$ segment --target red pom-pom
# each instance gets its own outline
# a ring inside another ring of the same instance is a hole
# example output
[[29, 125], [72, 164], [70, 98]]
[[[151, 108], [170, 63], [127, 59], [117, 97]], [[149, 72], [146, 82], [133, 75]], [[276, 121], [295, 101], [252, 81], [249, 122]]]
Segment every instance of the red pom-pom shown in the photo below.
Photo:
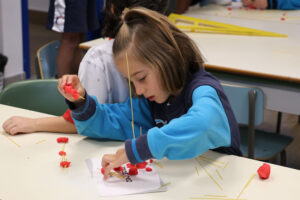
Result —
[[138, 169], [136, 167], [132, 167], [129, 169], [129, 173], [127, 174], [132, 175], [137, 175], [138, 173]]
[[61, 156], [66, 156], [66, 152], [62, 151], [60, 151], [59, 154]]
[[104, 168], [101, 168], [101, 172], [104, 176]]
[[79, 94], [77, 90], [73, 88], [73, 85], [71, 84], [66, 84], [64, 87], [65, 92], [69, 94], [76, 100], [79, 98]]
[[115, 170], [113, 171], [120, 172], [118, 171], [123, 171], [123, 167], [121, 166], [113, 169]]
[[60, 166], [64, 168], [68, 168], [70, 166], [71, 162], [66, 161], [62, 161], [61, 163], [60, 161]]
[[151, 172], [152, 170], [152, 168], [148, 167], [146, 169], [147, 172]]
[[153, 163], [153, 159], [149, 159], [151, 160], [148, 162]]
[[57, 142], [60, 143], [67, 143], [68, 142], [68, 138], [66, 137], [59, 137], [58, 139], [57, 137]]
[[133, 164], [129, 163], [125, 166], [127, 166], [127, 168], [137, 167]]
[[144, 162], [143, 162], [136, 164], [136, 167], [139, 169], [144, 169], [146, 167], [147, 163], [145, 160]]
[[283, 17], [282, 16], [281, 21], [284, 21], [286, 19]]
[[269, 177], [271, 168], [269, 164], [264, 163], [257, 171], [259, 175], [260, 178], [263, 179], [268, 179]]
[[229, 12], [230, 11], [233, 9], [230, 7], [227, 8]]

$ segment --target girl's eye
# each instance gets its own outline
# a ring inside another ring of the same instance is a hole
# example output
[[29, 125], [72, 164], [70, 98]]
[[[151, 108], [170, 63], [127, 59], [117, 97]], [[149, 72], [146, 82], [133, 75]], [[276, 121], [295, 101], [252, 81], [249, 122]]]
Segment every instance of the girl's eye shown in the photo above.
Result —
[[144, 81], [146, 77], [145, 75], [144, 77], [143, 77], [137, 80], [140, 81]]

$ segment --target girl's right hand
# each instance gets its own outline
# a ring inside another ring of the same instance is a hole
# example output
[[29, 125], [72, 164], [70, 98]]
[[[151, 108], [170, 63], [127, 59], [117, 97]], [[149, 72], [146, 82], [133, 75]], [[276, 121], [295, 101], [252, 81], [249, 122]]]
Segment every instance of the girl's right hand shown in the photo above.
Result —
[[17, 116], [13, 116], [4, 122], [2, 126], [5, 132], [11, 135], [15, 135], [19, 133], [31, 133], [36, 132], [36, 119], [29, 118]]
[[64, 86], [68, 84], [72, 85], [74, 89], [76, 89], [81, 97], [84, 97], [85, 95], [85, 90], [81, 84], [79, 79], [77, 75], [64, 75], [62, 78], [58, 79], [58, 89], [61, 94], [68, 100], [71, 102], [81, 101], [80, 100], [80, 99], [75, 100], [72, 96], [71, 94], [65, 92], [67, 91], [64, 90]]

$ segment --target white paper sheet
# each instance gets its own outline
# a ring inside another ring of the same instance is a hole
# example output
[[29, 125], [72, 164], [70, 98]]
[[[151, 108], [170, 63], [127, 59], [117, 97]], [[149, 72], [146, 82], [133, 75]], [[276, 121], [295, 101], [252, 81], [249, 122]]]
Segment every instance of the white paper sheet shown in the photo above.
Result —
[[101, 172], [101, 159], [99, 158], [97, 159], [87, 159], [86, 162], [92, 177], [95, 181], [98, 186], [100, 196], [113, 196], [133, 194], [141, 193], [156, 192], [166, 191], [167, 187], [160, 188], [163, 184], [158, 174], [155, 170], [152, 164], [148, 162], [147, 167], [149, 167], [153, 170], [150, 172], [148, 172], [144, 169], [138, 169], [138, 175], [132, 176], [125, 173], [129, 172], [129, 168], [126, 167], [126, 165], [122, 166], [124, 169], [123, 173], [127, 179], [121, 179], [117, 177], [112, 176], [106, 180], [103, 179], [103, 175]]

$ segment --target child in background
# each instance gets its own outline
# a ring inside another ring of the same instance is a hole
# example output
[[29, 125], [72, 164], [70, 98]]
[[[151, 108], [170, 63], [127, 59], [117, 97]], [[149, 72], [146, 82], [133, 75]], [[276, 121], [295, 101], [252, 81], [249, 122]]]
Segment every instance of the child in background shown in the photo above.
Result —
[[[118, 71], [113, 60], [112, 47], [114, 40], [111, 40], [103, 44], [89, 49], [80, 64], [79, 73], [79, 77], [81, 81], [88, 93], [96, 97], [100, 103], [111, 103], [122, 102], [127, 99], [129, 94], [128, 89], [128, 85], [126, 81]], [[12, 135], [20, 133], [45, 132], [77, 133], [77, 131], [69, 112], [68, 110], [63, 116], [40, 118], [30, 118], [18, 116], [14, 116], [8, 119], [3, 125], [3, 129], [8, 133]], [[103, 20], [103, 37], [107, 37], [114, 38], [120, 27], [121, 17], [122, 11], [127, 7], [134, 7], [139, 6], [148, 8], [163, 13], [166, 11], [168, 4], [168, 0], [138, 0], [140, 1], [132, 0], [107, 0], [103, 12], [104, 19]]]
[[[134, 8], [124, 11], [123, 22], [113, 45], [114, 60], [120, 73], [129, 80], [134, 87], [135, 97], [123, 103], [113, 104], [100, 104], [85, 91], [76, 75], [66, 75], [59, 79], [58, 88], [62, 95], [66, 98], [79, 134], [95, 138], [106, 138], [118, 140], [125, 140], [125, 148], [119, 149], [116, 154], [105, 154], [102, 159], [102, 166], [105, 170], [106, 179], [110, 170], [128, 162], [135, 164], [151, 158], [161, 159], [165, 157], [174, 160], [188, 159], [196, 157], [210, 149], [229, 154], [241, 155], [239, 147], [239, 132], [238, 125], [228, 101], [218, 80], [204, 70], [202, 57], [194, 42], [184, 33], [177, 28], [164, 16], [156, 12], [141, 8]], [[63, 90], [64, 84], [71, 84], [86, 99], [77, 101]], [[138, 131], [141, 127], [143, 135]]]
[[300, 1], [298, 0], [244, 0], [242, 1], [244, 6], [249, 7], [250, 5], [258, 9], [270, 9], [289, 10], [293, 10], [300, 9]]

